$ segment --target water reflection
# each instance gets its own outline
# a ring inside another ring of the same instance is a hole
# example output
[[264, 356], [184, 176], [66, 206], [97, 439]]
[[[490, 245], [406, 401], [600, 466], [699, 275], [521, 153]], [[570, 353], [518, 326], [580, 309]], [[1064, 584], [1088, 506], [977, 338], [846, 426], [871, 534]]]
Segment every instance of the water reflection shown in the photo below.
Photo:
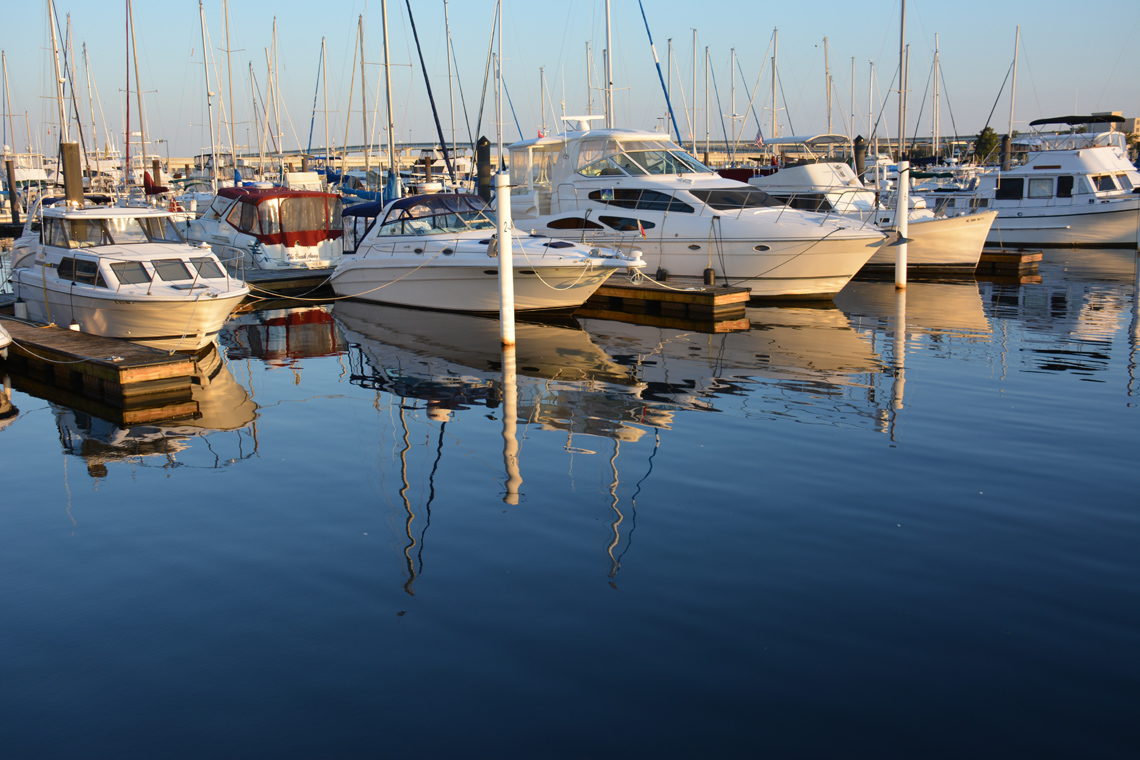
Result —
[[[1046, 250], [1040, 266], [1041, 284], [1021, 287], [983, 282], [982, 290], [987, 312], [993, 318], [1015, 326], [1027, 335], [1022, 354], [1031, 371], [1073, 374], [1087, 380], [1098, 381], [1110, 367], [1113, 357], [1113, 339], [1118, 331], [1136, 326], [1137, 254], [1131, 251], [1114, 249], [1084, 249], [1080, 250]], [[1135, 355], [1136, 329], [1129, 329], [1128, 360], [1131, 367]], [[1129, 393], [1134, 384], [1135, 372], [1129, 371]]]
[[219, 337], [220, 342], [230, 359], [257, 358], [263, 360], [268, 366], [297, 368], [299, 359], [343, 354], [344, 346], [328, 306], [298, 306], [296, 301], [283, 299], [260, 303], [254, 310], [235, 315], [228, 320]]
[[[217, 349], [213, 347], [196, 360], [190, 401], [151, 407], [132, 407], [116, 419], [83, 410], [82, 404], [65, 406], [53, 401], [51, 405], [63, 450], [84, 460], [89, 475], [99, 478], [108, 476], [108, 464], [123, 462], [149, 466], [152, 461], [164, 468], [189, 466], [178, 455], [188, 450], [193, 442], [200, 441], [209, 454], [205, 456], [206, 467], [224, 467], [251, 457], [256, 451], [256, 430], [257, 406], [244, 387], [237, 383]], [[236, 433], [227, 447], [219, 446], [218, 433]], [[153, 418], [154, 422], [131, 424], [148, 417]]]
[[0, 431], [12, 424], [19, 415], [19, 409], [12, 403], [12, 393], [11, 380], [6, 373], [3, 377], [3, 382], [0, 388]]

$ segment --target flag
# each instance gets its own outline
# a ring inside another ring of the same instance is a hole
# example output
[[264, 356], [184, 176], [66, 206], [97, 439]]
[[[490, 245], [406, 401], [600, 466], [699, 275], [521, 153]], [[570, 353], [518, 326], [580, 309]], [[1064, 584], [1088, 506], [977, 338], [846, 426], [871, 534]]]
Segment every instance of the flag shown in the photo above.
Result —
[[639, 233], [642, 238], [646, 238], [647, 237], [645, 229], [640, 219], [637, 219], [637, 228]]
[[764, 147], [764, 141], [762, 133], [758, 130], [756, 138], [754, 144], [758, 147]]

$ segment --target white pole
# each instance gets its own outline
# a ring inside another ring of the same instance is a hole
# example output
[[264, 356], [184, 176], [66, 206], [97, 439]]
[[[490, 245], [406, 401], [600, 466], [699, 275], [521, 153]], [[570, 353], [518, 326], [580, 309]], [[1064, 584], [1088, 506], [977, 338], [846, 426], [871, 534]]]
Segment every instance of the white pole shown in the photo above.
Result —
[[773, 52], [771, 58], [771, 108], [770, 137], [778, 137], [777, 104], [777, 65], [778, 43], [778, 29], [774, 28], [772, 36], [772, 44]]
[[692, 145], [691, 150], [692, 155], [696, 156], [698, 152], [697, 145], [697, 113], [698, 113], [696, 92], [697, 88], [697, 31], [694, 27], [692, 31], [692, 87], [691, 91], [692, 103], [691, 140]]
[[500, 331], [501, 343], [505, 346], [515, 346], [515, 316], [512, 237], [513, 227], [511, 208], [509, 177], [505, 171], [499, 171], [495, 178], [496, 217], [499, 266], [498, 270], [500, 302]]
[[516, 350], [514, 345], [503, 345], [502, 350], [503, 418], [503, 455], [506, 474], [504, 502], [516, 506], [519, 502], [519, 488], [523, 481], [519, 469], [517, 429], [517, 412], [518, 396], [516, 366]]
[[909, 205], [909, 190], [910, 178], [909, 161], [904, 160], [898, 162], [898, 172], [895, 217], [895, 227], [899, 236], [896, 246], [895, 285], [897, 289], [905, 289], [907, 284], [907, 245]]

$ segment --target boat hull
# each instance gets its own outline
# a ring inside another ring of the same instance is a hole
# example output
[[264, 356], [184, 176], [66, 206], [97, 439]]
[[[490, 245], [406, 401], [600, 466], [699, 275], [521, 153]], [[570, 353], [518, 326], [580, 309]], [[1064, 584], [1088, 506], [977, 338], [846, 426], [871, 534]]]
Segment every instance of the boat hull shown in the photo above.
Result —
[[[498, 312], [499, 306], [498, 273], [494, 259], [480, 266], [377, 266], [366, 259], [359, 262], [342, 261], [330, 281], [338, 296], [378, 303], [461, 312]], [[619, 268], [569, 265], [527, 268], [516, 272], [514, 279], [515, 307], [517, 311], [566, 310], [578, 308]]]
[[63, 291], [34, 282], [24, 282], [18, 272], [13, 278], [15, 296], [27, 304], [28, 317], [35, 321], [63, 325], [78, 324], [80, 331], [100, 336], [123, 339], [164, 350], [197, 351], [212, 343], [228, 317], [246, 295], [245, 289], [217, 297], [202, 297], [196, 300], [138, 299], [126, 298], [94, 297], [74, 291]]
[[[976, 267], [992, 226], [997, 216], [997, 212], [991, 211], [981, 213], [952, 217], [944, 217], [909, 221], [908, 228], [907, 263], [908, 269], [953, 270], [972, 272]], [[883, 269], [895, 266], [896, 248], [892, 246], [884, 246], [873, 255], [867, 265], [867, 269]]]
[[1016, 211], [1001, 209], [987, 239], [988, 244], [1006, 247], [1029, 246], [1060, 247], [1137, 247], [1140, 232], [1140, 196], [1092, 204], [1078, 212], [1071, 207], [1024, 207]]

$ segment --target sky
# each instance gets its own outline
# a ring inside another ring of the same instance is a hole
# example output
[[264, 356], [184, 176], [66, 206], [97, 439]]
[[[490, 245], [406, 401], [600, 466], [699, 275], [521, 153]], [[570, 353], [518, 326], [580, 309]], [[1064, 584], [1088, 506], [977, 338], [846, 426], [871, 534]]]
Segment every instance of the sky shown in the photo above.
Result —
[[[794, 3], [757, 0], [642, 0], [662, 67], [668, 74], [674, 110], [684, 141], [705, 136], [706, 111], [711, 135], [755, 139], [759, 126], [770, 137], [772, 37], [778, 31], [778, 132], [783, 135], [827, 132], [824, 37], [832, 81], [832, 132], [867, 134], [870, 110], [882, 136], [897, 133], [897, 101], [891, 92], [899, 58], [899, 0]], [[1113, 110], [1140, 117], [1140, 68], [1134, 50], [1140, 27], [1140, 4], [1132, 0], [1101, 0], [1084, 13], [1069, 1], [909, 0], [905, 35], [910, 49], [907, 133], [931, 134], [931, 64], [938, 34], [942, 76], [941, 133], [976, 134], [987, 122], [1000, 133], [1008, 130], [1015, 29], [1020, 26], [1014, 130], [1039, 117]], [[336, 145], [363, 141], [358, 63], [355, 67], [358, 17], [364, 18], [367, 123], [373, 142], [385, 143], [380, 0], [229, 1], [230, 53], [234, 101], [230, 118], [222, 1], [206, 0], [207, 45], [216, 120], [232, 120], [238, 149], [257, 149], [259, 129], [253, 118], [250, 67], [262, 98], [267, 90], [267, 60], [275, 15], [284, 148], [325, 144], [325, 109], [319, 63], [322, 36], [327, 40], [328, 141]], [[603, 0], [503, 0], [503, 78], [513, 109], [504, 104], [503, 138], [506, 143], [560, 129], [559, 114], [586, 114], [590, 92], [593, 113], [601, 113], [605, 30]], [[195, 0], [134, 0], [135, 31], [147, 140], [158, 155], [185, 156], [208, 150], [210, 139], [199, 7]], [[446, 139], [465, 144], [476, 127], [495, 6], [494, 0], [449, 0], [447, 10], [455, 63], [449, 78], [443, 0], [410, 1]], [[80, 113], [90, 142], [93, 121], [99, 144], [122, 146], [126, 79], [125, 0], [55, 0], [61, 27], [70, 19]], [[54, 74], [45, 0], [5, 3], [0, 45], [6, 57], [12, 127], [4, 120], [4, 139], [18, 151], [58, 142]], [[665, 105], [637, 0], [612, 0], [615, 124], [632, 129], [666, 129]], [[433, 141], [435, 129], [404, 0], [390, 0], [388, 7], [395, 130], [397, 142]], [[478, 132], [496, 140], [492, 81]], [[96, 101], [92, 120], [83, 45]], [[587, 88], [587, 44], [592, 49], [592, 88]], [[225, 130], [216, 126], [218, 144], [229, 145]], [[693, 89], [695, 28], [696, 32], [696, 98]], [[705, 48], [711, 74], [705, 87]], [[139, 119], [132, 99], [132, 130]]]

